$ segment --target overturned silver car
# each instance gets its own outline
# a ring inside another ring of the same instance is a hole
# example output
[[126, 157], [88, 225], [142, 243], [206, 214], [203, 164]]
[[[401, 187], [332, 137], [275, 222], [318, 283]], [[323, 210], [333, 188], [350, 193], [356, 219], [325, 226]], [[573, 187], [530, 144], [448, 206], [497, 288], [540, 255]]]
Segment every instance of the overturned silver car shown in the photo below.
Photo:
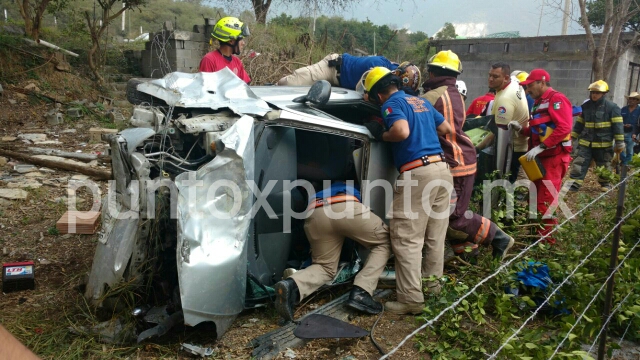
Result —
[[[313, 188], [322, 187], [324, 181], [352, 181], [362, 188], [363, 202], [382, 218], [393, 194], [383, 184], [392, 184], [397, 176], [388, 144], [374, 141], [362, 122], [379, 114], [379, 109], [365, 102], [359, 93], [318, 83], [311, 87], [248, 86], [226, 69], [215, 73], [172, 73], [159, 80], [130, 82], [128, 99], [136, 105], [131, 123], [135, 126], [110, 137], [114, 181], [103, 201], [103, 223], [85, 295], [95, 306], [106, 306], [115, 289], [130, 285], [145, 294], [136, 301], [154, 305], [167, 305], [168, 313], [182, 313], [185, 325], [193, 326], [205, 322], [215, 322], [218, 337], [223, 335], [233, 320], [243, 309], [264, 306], [273, 294], [270, 286], [282, 279], [284, 269], [305, 267], [310, 260], [308, 243], [303, 228], [305, 213]], [[342, 252], [341, 269], [330, 285], [350, 281], [366, 257], [366, 250], [353, 242], [346, 242]]]

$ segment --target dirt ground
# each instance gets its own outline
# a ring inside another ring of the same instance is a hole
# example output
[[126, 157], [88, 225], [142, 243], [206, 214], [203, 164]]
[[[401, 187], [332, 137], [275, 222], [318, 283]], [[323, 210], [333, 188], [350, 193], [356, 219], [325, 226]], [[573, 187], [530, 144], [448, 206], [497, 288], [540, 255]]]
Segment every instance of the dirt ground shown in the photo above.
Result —
[[[67, 209], [67, 204], [53, 201], [66, 195], [66, 182], [76, 174], [54, 169], [53, 173], [35, 169], [33, 176], [22, 175], [12, 171], [17, 162], [7, 159], [8, 163], [0, 165], [0, 188], [8, 188], [16, 179], [33, 184], [37, 182], [40, 186], [36, 188], [23, 188], [28, 194], [25, 200], [12, 200], [0, 199], [0, 263], [30, 260], [35, 261], [36, 290], [0, 294], [0, 322], [19, 339], [41, 357], [53, 359], [99, 359], [122, 358], [150, 359], [163, 358], [193, 358], [179, 349], [182, 342], [211, 346], [215, 351], [215, 359], [251, 359], [250, 339], [280, 327], [279, 318], [272, 307], [249, 310], [242, 313], [220, 341], [215, 341], [215, 333], [190, 329], [175, 329], [168, 335], [156, 340], [138, 345], [115, 345], [99, 343], [97, 339], [88, 335], [75, 335], [68, 329], [97, 322], [95, 315], [82, 296], [81, 285], [92, 264], [97, 239], [97, 235], [60, 235], [55, 228], [56, 222]], [[21, 151], [30, 146], [56, 148], [68, 151], [99, 154], [105, 152], [105, 143], [91, 141], [88, 129], [92, 127], [116, 126], [87, 115], [77, 120], [66, 117], [61, 125], [49, 126], [42, 115], [55, 107], [52, 102], [34, 95], [24, 95], [23, 90], [32, 82], [41, 93], [65, 102], [87, 99], [89, 103], [99, 102], [98, 95], [115, 96], [111, 93], [101, 93], [93, 89], [90, 81], [76, 75], [56, 72], [46, 67], [37, 70], [38, 79], [15, 80], [11, 86], [4, 85], [4, 95], [0, 96], [0, 127], [3, 138], [0, 147]], [[304, 347], [281, 353], [278, 358], [315, 359], [374, 359], [380, 356], [368, 338], [351, 340], [316, 340], [308, 342]], [[388, 351], [422, 323], [414, 317], [383, 314], [375, 330], [377, 341]], [[342, 294], [349, 289], [337, 288], [318, 294], [300, 309], [298, 314], [316, 308]], [[429, 355], [418, 353], [415, 341], [407, 341], [393, 359], [429, 359]], [[59, 141], [54, 144], [38, 145], [16, 138], [22, 134], [47, 134], [47, 140]], [[594, 175], [590, 173], [581, 192], [595, 196], [600, 194]], [[350, 320], [353, 324], [369, 330], [376, 320], [376, 316], [358, 316]], [[78, 208], [87, 210], [95, 200], [86, 192], [80, 191]], [[96, 168], [108, 169], [108, 163], [97, 163]], [[123, 107], [119, 111], [127, 117], [129, 109]], [[105, 189], [106, 183], [101, 181], [101, 188]]]

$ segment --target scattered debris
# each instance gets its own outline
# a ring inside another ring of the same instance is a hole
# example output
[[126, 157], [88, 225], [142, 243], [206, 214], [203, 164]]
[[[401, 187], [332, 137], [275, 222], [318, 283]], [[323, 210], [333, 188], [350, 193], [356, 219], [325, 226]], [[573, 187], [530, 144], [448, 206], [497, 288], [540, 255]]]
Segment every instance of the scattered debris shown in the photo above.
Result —
[[7, 164], [8, 160], [6, 157], [0, 157], [0, 167], [1, 167]]
[[149, 323], [160, 324], [167, 320], [169, 316], [167, 312], [167, 306], [157, 306], [147, 310], [147, 311], [144, 317], [144, 320]]
[[284, 357], [291, 359], [295, 359], [297, 355], [292, 349], [288, 348], [287, 348], [284, 354]]
[[60, 157], [80, 160], [84, 162], [89, 162], [93, 160], [96, 160], [100, 158], [106, 158], [106, 156], [99, 157], [98, 155], [93, 154], [89, 154], [78, 152], [69, 152], [56, 149], [49, 149], [43, 148], [29, 147], [28, 150], [31, 153], [41, 155], [51, 155]]
[[90, 328], [81, 326], [76, 328], [69, 328], [69, 332], [79, 335], [85, 334], [98, 335], [100, 341], [112, 344], [116, 343], [121, 344], [126, 343], [133, 338], [133, 330], [129, 327], [125, 327], [119, 317], [111, 320], [100, 323]]
[[7, 136], [5, 136], [0, 139], [3, 142], [11, 142], [17, 140], [17, 137]]
[[162, 323], [150, 329], [146, 330], [139, 334], [137, 341], [139, 343], [143, 341], [152, 337], [158, 337], [163, 335], [167, 333], [175, 324], [184, 322], [184, 316], [182, 311], [177, 311], [170, 316]]
[[96, 142], [100, 142], [102, 139], [102, 134], [114, 134], [118, 133], [118, 129], [98, 128], [90, 128], [89, 131], [91, 139], [91, 141]]
[[70, 108], [68, 109], [67, 110], [67, 115], [71, 117], [77, 118], [81, 118], [83, 115], [83, 110], [80, 108]]
[[[0, 209], [4, 209], [8, 207], [13, 204], [11, 201], [0, 198]], [[6, 255], [5, 253], [4, 255]]]
[[46, 141], [46, 134], [21, 134], [17, 136], [19, 139], [26, 140], [30, 141], [34, 143]]
[[113, 105], [115, 99], [107, 97], [100, 95], [98, 95], [98, 101], [104, 105], [108, 105], [109, 106]]
[[13, 99], [8, 99], [8, 102], [12, 105], [16, 105], [17, 103], [17, 101]]
[[30, 83], [24, 87], [24, 90], [39, 92], [40, 92], [40, 89], [34, 84], [36, 83]]
[[31, 290], [35, 289], [35, 266], [33, 261], [25, 261], [27, 262], [5, 263], [2, 266], [2, 289], [3, 293], [13, 292], [16, 291]]
[[1, 85], [0, 83], [0, 96], [2, 96], [4, 92], [4, 90]]
[[48, 113], [45, 116], [46, 120], [49, 125], [58, 125], [63, 123], [63, 115], [55, 110], [51, 110], [53, 111]]
[[44, 167], [43, 167], [39, 169], [40, 172], [49, 173], [55, 173], [55, 170]]
[[18, 189], [0, 189], [0, 198], [8, 199], [13, 200], [23, 200], [27, 198], [28, 194], [26, 191]]
[[46, 177], [47, 175], [38, 171], [34, 171], [36, 172], [30, 172], [25, 174], [24, 176], [27, 178], [39, 178]]
[[[71, 198], [67, 197], [55, 197], [57, 198], [49, 199], [49, 201], [56, 203], [63, 203], [67, 205], [68, 206], [74, 204], [71, 202]], [[84, 200], [80, 198], [76, 197], [76, 203], [79, 204], [84, 203]]]
[[214, 350], [212, 348], [208, 347], [204, 347], [196, 345], [186, 343], [182, 343], [181, 350], [183, 350], [194, 355], [196, 355], [202, 357], [206, 357], [210, 356], [214, 354]]
[[100, 212], [94, 212], [66, 211], [56, 223], [56, 227], [61, 234], [73, 233], [80, 234], [94, 234], [96, 231], [99, 225]]
[[26, 164], [18, 164], [14, 166], [13, 170], [19, 173], [23, 174], [31, 172], [37, 169], [34, 165]]
[[73, 175], [70, 180], [79, 181], [89, 180], [89, 176], [85, 175]]
[[74, 134], [78, 131], [75, 129], [68, 129], [60, 131], [60, 133], [74, 133]]
[[24, 181], [17, 181], [7, 182], [7, 187], [11, 189], [20, 188], [29, 188], [36, 189], [42, 187], [41, 183], [33, 179], [28, 179]]
[[0, 148], [0, 154], [14, 159], [49, 168], [73, 171], [90, 176], [99, 180], [107, 180], [111, 178], [111, 172], [108, 170], [95, 169], [86, 164], [72, 160], [54, 156], [44, 155], [29, 156], [29, 155], [3, 149]]

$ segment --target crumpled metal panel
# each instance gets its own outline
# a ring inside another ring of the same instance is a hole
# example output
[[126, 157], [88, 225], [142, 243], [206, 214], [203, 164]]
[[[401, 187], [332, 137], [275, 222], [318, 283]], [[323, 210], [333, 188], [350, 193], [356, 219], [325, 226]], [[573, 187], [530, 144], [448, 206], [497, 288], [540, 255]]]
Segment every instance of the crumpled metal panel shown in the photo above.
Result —
[[189, 118], [182, 116], [175, 121], [182, 125], [181, 130], [186, 133], [215, 132], [225, 131], [227, 129], [239, 118], [228, 111], [215, 114], [209, 114], [201, 115]]
[[85, 293], [85, 297], [91, 301], [94, 305], [100, 305], [105, 288], [105, 284], [111, 287], [116, 284], [122, 281], [124, 272], [133, 252], [134, 245], [136, 241], [140, 218], [117, 219], [117, 216], [108, 216], [109, 211], [103, 211], [103, 224], [96, 249], [90, 274]]
[[136, 147], [140, 145], [145, 140], [157, 133], [153, 130], [148, 128], [129, 128], [120, 132], [120, 136], [126, 141], [127, 145], [127, 151], [130, 156], [134, 152]]
[[[215, 321], [218, 338], [223, 335], [233, 320], [243, 309], [245, 297], [247, 263], [246, 256], [246, 246], [253, 196], [245, 181], [254, 177], [254, 159], [253, 118], [244, 115], [220, 137], [226, 148], [211, 161], [196, 172], [182, 173], [176, 177], [176, 184], [179, 192], [177, 212], [178, 218], [178, 229], [177, 258], [181, 300], [185, 324], [192, 326], [205, 321]], [[229, 187], [221, 186], [214, 190], [209, 190], [219, 181], [236, 184], [241, 192], [234, 194]], [[234, 206], [234, 200], [238, 200], [239, 209], [234, 217], [230, 213]], [[188, 182], [194, 180], [203, 182], [197, 186], [188, 187]], [[227, 219], [223, 219], [219, 214], [226, 214]], [[211, 212], [218, 211], [218, 217]]]
[[246, 114], [263, 115], [270, 110], [266, 102], [255, 95], [248, 85], [227, 68], [211, 73], [187, 73], [175, 72], [168, 74], [163, 78], [139, 84], [137, 90], [161, 99], [170, 105], [189, 108], [210, 108], [216, 110], [222, 108], [228, 108], [239, 115]]

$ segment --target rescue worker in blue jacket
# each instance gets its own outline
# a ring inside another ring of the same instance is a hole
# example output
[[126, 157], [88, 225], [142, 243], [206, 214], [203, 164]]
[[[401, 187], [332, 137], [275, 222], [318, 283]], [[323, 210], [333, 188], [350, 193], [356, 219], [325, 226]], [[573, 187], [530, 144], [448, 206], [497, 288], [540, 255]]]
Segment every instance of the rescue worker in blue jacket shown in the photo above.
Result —
[[628, 165], [633, 156], [636, 137], [637, 132], [638, 134], [638, 123], [640, 119], [640, 108], [638, 105], [640, 102], [640, 94], [637, 92], [632, 92], [631, 94], [625, 97], [627, 100], [627, 105], [621, 109], [621, 116], [623, 117], [623, 121], [625, 145], [625, 151], [621, 153], [621, 161], [623, 165]]
[[347, 53], [341, 54], [330, 54], [320, 61], [314, 64], [297, 69], [290, 75], [283, 77], [278, 81], [278, 85], [297, 86], [311, 86], [315, 81], [322, 80], [327, 80], [332, 86], [341, 87], [353, 90], [358, 90], [358, 85], [362, 83], [364, 74], [374, 67], [383, 67], [393, 71], [400, 78], [401, 83], [400, 87], [404, 90], [416, 95], [421, 81], [421, 74], [419, 68], [415, 65], [409, 62], [403, 62], [400, 65], [393, 63], [383, 56], [365, 56], [361, 57], [353, 56]]
[[[625, 145], [623, 127], [623, 120], [620, 109], [616, 104], [606, 99], [605, 95], [610, 90], [608, 84], [601, 79], [589, 85], [590, 97], [582, 106], [582, 115], [577, 118], [571, 133], [572, 140], [578, 143], [577, 155], [573, 160], [570, 173], [570, 178], [573, 182], [569, 190], [578, 191], [582, 185], [591, 163], [592, 158], [596, 162], [596, 166], [603, 166], [610, 170], [614, 152], [619, 154], [625, 150]], [[608, 191], [611, 187], [609, 180], [604, 178], [598, 178], [602, 191]]]
[[[381, 114], [385, 125], [372, 121], [365, 124], [375, 139], [391, 143], [394, 163], [400, 174], [395, 185], [390, 223], [391, 237], [391, 246], [395, 256], [395, 263], [397, 294], [397, 300], [385, 303], [385, 310], [395, 314], [420, 314], [424, 307], [424, 296], [421, 277], [441, 277], [443, 273], [444, 253], [444, 244], [449, 218], [449, 205], [450, 193], [453, 188], [453, 180], [437, 135], [451, 134], [451, 127], [429, 102], [422, 98], [411, 96], [400, 90], [400, 80], [386, 68], [376, 67], [369, 72], [365, 80], [366, 100], [378, 105], [382, 105]], [[437, 293], [441, 290], [438, 281], [430, 281], [425, 285], [430, 293]], [[423, 260], [423, 245], [426, 249]]]

